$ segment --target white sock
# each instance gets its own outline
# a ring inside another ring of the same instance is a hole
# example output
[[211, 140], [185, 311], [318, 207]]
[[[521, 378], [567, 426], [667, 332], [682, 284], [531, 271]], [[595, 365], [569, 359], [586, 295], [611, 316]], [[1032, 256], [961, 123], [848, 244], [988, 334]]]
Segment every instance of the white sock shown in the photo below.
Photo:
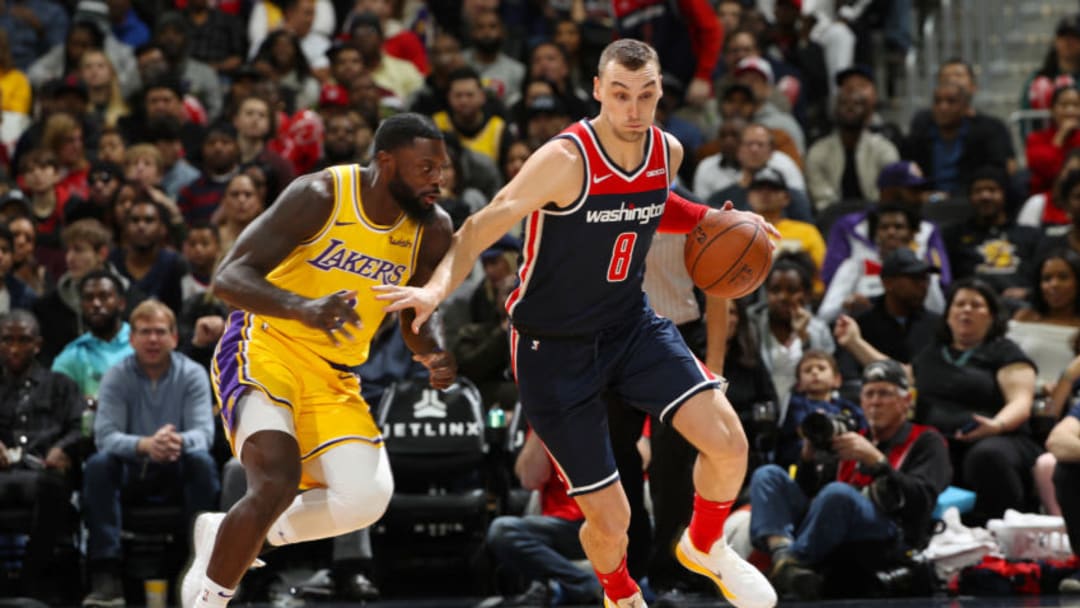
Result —
[[231, 589], [226, 588], [212, 581], [208, 576], [204, 576], [202, 586], [194, 604], [194, 608], [225, 608], [235, 594], [235, 588]]

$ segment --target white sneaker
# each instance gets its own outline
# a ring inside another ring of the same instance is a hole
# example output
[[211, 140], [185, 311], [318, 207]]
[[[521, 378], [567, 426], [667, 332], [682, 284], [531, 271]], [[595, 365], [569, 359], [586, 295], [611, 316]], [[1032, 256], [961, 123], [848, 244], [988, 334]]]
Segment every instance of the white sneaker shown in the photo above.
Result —
[[709, 553], [702, 552], [693, 546], [687, 531], [685, 531], [676, 547], [676, 557], [681, 564], [691, 571], [707, 577], [715, 583], [725, 598], [737, 608], [771, 608], [777, 604], [777, 594], [764, 574], [743, 559], [722, 539], [716, 542]]
[[210, 558], [213, 551], [218, 530], [225, 516], [224, 512], [207, 512], [198, 515], [195, 520], [192, 535], [192, 555], [190, 564], [182, 579], [180, 598], [182, 608], [192, 608], [195, 604], [205, 576]]
[[644, 600], [640, 591], [627, 598], [625, 598], [616, 602], [612, 600], [605, 594], [604, 599], [604, 608], [648, 608]]

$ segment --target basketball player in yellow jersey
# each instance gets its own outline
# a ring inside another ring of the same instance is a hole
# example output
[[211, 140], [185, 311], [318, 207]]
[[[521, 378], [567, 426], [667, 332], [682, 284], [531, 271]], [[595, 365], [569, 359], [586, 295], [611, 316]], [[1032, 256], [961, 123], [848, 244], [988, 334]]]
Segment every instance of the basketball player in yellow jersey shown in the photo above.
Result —
[[[340, 166], [296, 179], [264, 214], [244, 230], [220, 265], [213, 283], [214, 292], [236, 309], [215, 354], [212, 371], [214, 386], [231, 445], [247, 472], [248, 492], [228, 513], [204, 513], [195, 520], [193, 561], [182, 582], [181, 597], [183, 608], [224, 607], [265, 543], [279, 545], [330, 537], [372, 525], [384, 513], [394, 487], [382, 439], [350, 370], [367, 359], [370, 340], [384, 317], [383, 305], [374, 299], [373, 285], [423, 285], [448, 248], [452, 231], [449, 216], [436, 205], [443, 167], [449, 163], [441, 133], [428, 118], [413, 113], [385, 119], [374, 136], [375, 156], [370, 167]], [[416, 359], [429, 368], [432, 387], [447, 388], [455, 379], [456, 367], [430, 323], [418, 335], [408, 329], [401, 333]], [[400, 319], [404, 329], [414, 320], [411, 312]]]

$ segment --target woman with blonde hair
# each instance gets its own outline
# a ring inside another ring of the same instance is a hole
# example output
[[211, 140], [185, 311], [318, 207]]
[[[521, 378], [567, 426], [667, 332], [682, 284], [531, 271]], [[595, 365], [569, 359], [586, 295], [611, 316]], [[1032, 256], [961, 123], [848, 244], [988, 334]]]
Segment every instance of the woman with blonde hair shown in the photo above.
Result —
[[130, 110], [121, 91], [120, 84], [114, 65], [102, 49], [89, 49], [82, 54], [79, 65], [79, 73], [82, 80], [86, 85], [89, 98], [89, 113], [104, 126], [115, 126], [119, 118], [129, 114]]
[[86, 198], [88, 194], [88, 176], [89, 162], [86, 157], [83, 139], [83, 128], [75, 118], [68, 114], [60, 112], [52, 115], [46, 121], [42, 138], [42, 147], [52, 152], [58, 163], [61, 176], [60, 184], [68, 189], [71, 194]]

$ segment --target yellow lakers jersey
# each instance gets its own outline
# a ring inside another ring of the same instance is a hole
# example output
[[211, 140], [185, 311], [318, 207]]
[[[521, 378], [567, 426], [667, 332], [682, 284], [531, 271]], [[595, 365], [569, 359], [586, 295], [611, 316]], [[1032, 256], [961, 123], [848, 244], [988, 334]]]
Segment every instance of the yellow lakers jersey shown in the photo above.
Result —
[[383, 320], [386, 303], [375, 299], [374, 284], [407, 284], [414, 271], [423, 233], [421, 224], [402, 213], [392, 225], [379, 225], [366, 216], [361, 202], [361, 174], [359, 164], [329, 167], [334, 183], [334, 207], [327, 222], [316, 235], [303, 242], [267, 275], [268, 281], [280, 288], [314, 299], [344, 290], [356, 291], [355, 309], [361, 320], [363, 328], [347, 327], [355, 339], [351, 341], [337, 334], [340, 345], [334, 345], [324, 331], [293, 320], [266, 317], [262, 319], [286, 338], [299, 342], [327, 361], [346, 366], [360, 365], [367, 360], [371, 338]]
[[501, 117], [494, 115], [490, 117], [481, 130], [469, 138], [460, 132], [456, 132], [447, 111], [440, 111], [431, 116], [433, 121], [440, 130], [446, 133], [456, 133], [463, 146], [473, 151], [487, 156], [498, 163], [499, 148], [503, 132], [506, 127], [506, 123]]

